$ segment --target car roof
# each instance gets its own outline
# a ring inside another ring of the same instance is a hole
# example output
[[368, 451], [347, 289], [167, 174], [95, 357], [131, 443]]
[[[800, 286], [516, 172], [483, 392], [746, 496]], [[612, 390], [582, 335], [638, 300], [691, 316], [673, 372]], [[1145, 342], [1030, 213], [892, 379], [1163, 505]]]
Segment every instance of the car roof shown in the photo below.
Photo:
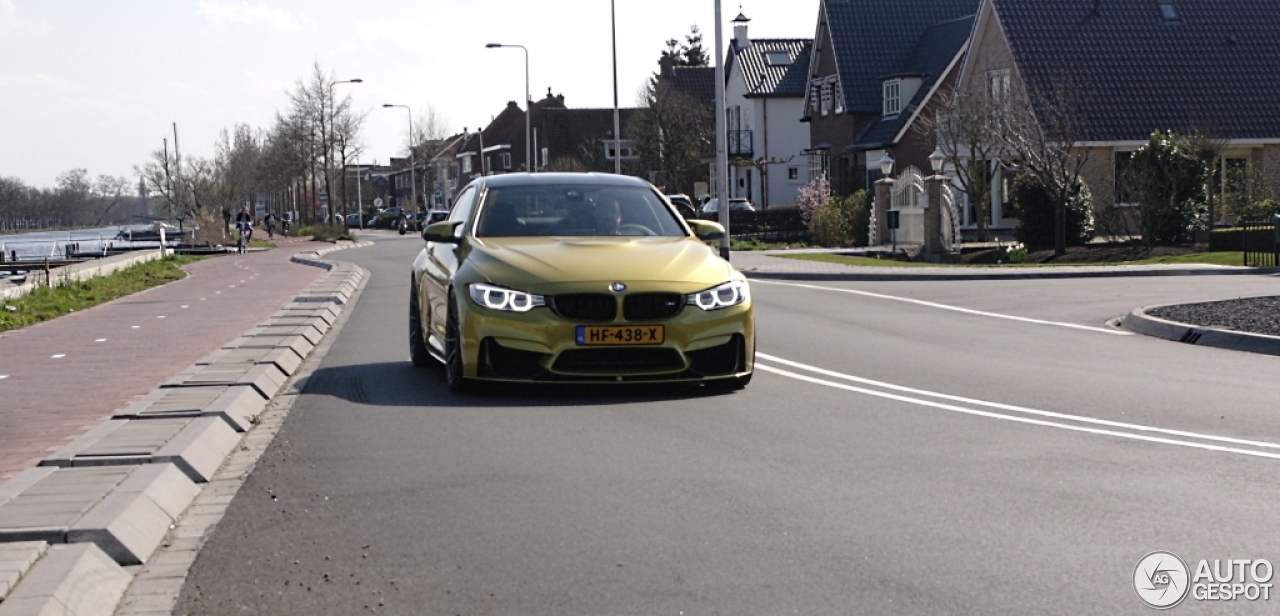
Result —
[[516, 173], [488, 176], [481, 178], [486, 185], [491, 187], [570, 184], [605, 186], [621, 186], [652, 187], [649, 183], [642, 179], [630, 176], [601, 173], [580, 173], [554, 172], [552, 173]]

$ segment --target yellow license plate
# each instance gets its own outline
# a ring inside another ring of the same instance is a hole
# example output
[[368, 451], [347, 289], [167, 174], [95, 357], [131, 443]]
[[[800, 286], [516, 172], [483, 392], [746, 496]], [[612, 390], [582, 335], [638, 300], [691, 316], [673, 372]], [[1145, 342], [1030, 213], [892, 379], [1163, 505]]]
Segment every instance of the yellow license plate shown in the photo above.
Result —
[[644, 325], [642, 326], [578, 326], [576, 330], [576, 340], [578, 345], [654, 345], [663, 343], [665, 338], [664, 325]]

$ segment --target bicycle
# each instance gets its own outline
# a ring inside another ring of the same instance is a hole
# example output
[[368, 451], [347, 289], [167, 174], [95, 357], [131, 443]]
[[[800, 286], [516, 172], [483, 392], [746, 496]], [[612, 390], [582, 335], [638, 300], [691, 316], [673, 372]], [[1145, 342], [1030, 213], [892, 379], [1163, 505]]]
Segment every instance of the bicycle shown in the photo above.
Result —
[[237, 223], [238, 227], [237, 250], [238, 254], [246, 254], [252, 235], [252, 228], [250, 224], [246, 222]]

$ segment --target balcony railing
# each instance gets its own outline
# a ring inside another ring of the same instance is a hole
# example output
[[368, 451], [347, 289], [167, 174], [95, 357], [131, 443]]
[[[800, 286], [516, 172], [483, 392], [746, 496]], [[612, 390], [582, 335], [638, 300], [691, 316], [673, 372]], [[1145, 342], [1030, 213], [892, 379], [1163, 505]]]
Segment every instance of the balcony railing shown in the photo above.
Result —
[[[754, 152], [753, 147], [753, 132], [749, 130], [728, 130], [726, 134], [726, 149], [729, 157], [752, 157]], [[715, 133], [709, 133], [705, 135], [702, 153], [704, 159], [715, 159]]]

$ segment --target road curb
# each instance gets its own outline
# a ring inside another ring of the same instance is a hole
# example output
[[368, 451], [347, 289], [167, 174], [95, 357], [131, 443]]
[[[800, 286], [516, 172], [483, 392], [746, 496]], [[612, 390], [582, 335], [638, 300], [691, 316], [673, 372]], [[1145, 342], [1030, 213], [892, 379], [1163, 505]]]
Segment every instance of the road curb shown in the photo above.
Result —
[[879, 281], [884, 282], [917, 281], [1015, 280], [1048, 279], [1151, 277], [1168, 276], [1217, 276], [1240, 275], [1271, 275], [1280, 273], [1280, 268], [1219, 269], [1203, 268], [1176, 268], [1172, 269], [1145, 269], [1053, 272], [1055, 271], [958, 273], [864, 272], [797, 272], [741, 270], [746, 277], [767, 280], [822, 281]]
[[1236, 331], [1213, 327], [1204, 327], [1171, 321], [1148, 315], [1147, 311], [1174, 305], [1175, 304], [1145, 307], [1136, 309], [1121, 319], [1121, 325], [1126, 329], [1153, 337], [1190, 344], [1276, 356], [1280, 356], [1280, 337]]
[[[300, 253], [292, 261], [326, 269], [327, 273], [267, 319], [42, 461], [0, 486], [0, 567], [0, 590], [0, 614], [113, 614], [135, 577], [122, 566], [144, 564], [141, 574], [169, 563], [150, 563], [158, 548], [192, 538], [174, 536], [179, 519], [211, 519], [198, 497], [209, 489], [223, 508], [230, 500], [225, 483], [212, 481], [243, 451], [266, 446], [278, 426], [265, 431], [256, 429], [273, 398], [296, 396], [299, 381], [319, 357], [306, 357], [345, 321], [344, 308], [358, 296], [366, 272], [355, 265], [319, 260], [322, 255], [338, 250], [373, 245], [363, 241]], [[93, 597], [92, 601], [71, 605], [65, 598]], [[198, 541], [213, 527], [214, 520], [201, 528]], [[53, 545], [30, 556], [41, 541]], [[178, 591], [189, 562], [177, 577]], [[151, 605], [156, 598], [148, 595], [144, 604]]]

